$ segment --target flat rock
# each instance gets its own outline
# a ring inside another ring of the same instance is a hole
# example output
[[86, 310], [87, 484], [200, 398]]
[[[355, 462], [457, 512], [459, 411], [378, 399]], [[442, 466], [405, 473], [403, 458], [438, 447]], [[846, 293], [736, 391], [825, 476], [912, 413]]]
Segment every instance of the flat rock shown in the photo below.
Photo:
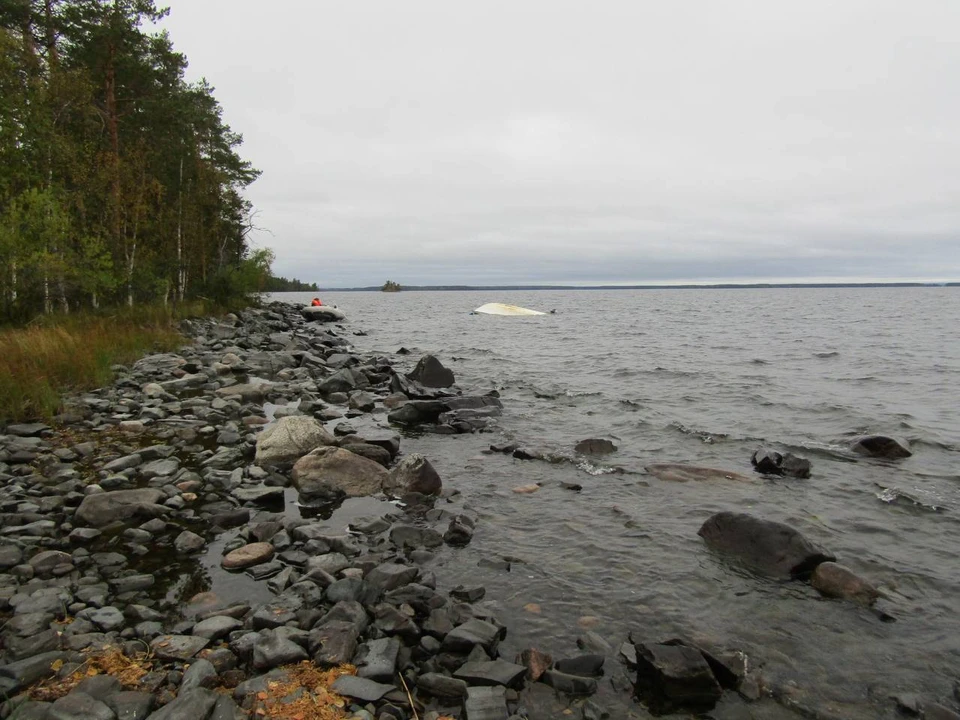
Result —
[[192, 634], [212, 641], [220, 639], [225, 637], [233, 631], [243, 627], [243, 622], [236, 618], [223, 615], [218, 615], [198, 622], [192, 629]]
[[147, 692], [137, 691], [121, 691], [108, 697], [104, 701], [115, 713], [117, 720], [142, 720], [148, 716], [154, 705], [153, 695]]
[[178, 535], [174, 541], [174, 546], [178, 553], [186, 554], [198, 552], [204, 548], [206, 543], [202, 536], [187, 530], [185, 530]]
[[223, 557], [221, 563], [223, 568], [230, 570], [247, 568], [269, 561], [273, 556], [275, 550], [273, 544], [266, 542], [259, 542], [246, 545], [230, 552]]
[[610, 454], [616, 452], [618, 448], [614, 443], [609, 440], [600, 438], [589, 438], [578, 442], [575, 446], [575, 451], [583, 455], [600, 456]]
[[722, 690], [705, 659], [699, 651], [694, 648], [678, 645], [636, 644], [637, 663], [637, 688], [640, 695], [655, 713], [670, 712], [680, 709], [698, 711], [706, 711], [712, 709], [722, 694]]
[[522, 682], [527, 670], [525, 666], [512, 663], [500, 659], [491, 661], [484, 661], [468, 662], [463, 665], [454, 673], [454, 677], [463, 680], [471, 686], [484, 685], [500, 685], [508, 687], [518, 687]]
[[159, 658], [163, 660], [180, 661], [186, 661], [193, 657], [208, 645], [210, 641], [204, 637], [181, 635], [161, 635], [153, 639], [150, 644], [151, 651]]
[[325, 429], [322, 424], [313, 418], [300, 415], [281, 417], [275, 424], [262, 432], [257, 439], [255, 462], [259, 465], [289, 466], [318, 447], [336, 445], [336, 438]]
[[895, 438], [881, 435], [860, 436], [851, 442], [850, 447], [853, 452], [866, 456], [893, 459], [909, 458], [912, 454], [906, 442]]
[[689, 465], [669, 463], [646, 465], [645, 470], [650, 474], [663, 481], [678, 482], [705, 481], [721, 481], [754, 482], [754, 478], [735, 472]]
[[160, 504], [166, 497], [159, 489], [149, 488], [121, 490], [86, 495], [75, 513], [76, 522], [98, 528], [119, 520], [126, 520], [135, 516], [155, 517], [167, 513], [169, 509]]
[[468, 689], [468, 695], [464, 705], [467, 720], [507, 720], [509, 714], [506, 702], [506, 689], [501, 686], [489, 686], [487, 687], [472, 687]]
[[81, 718], [85, 720], [115, 720], [115, 715], [108, 705], [84, 693], [75, 690], [60, 698], [53, 703], [49, 709], [47, 715], [48, 720], [77, 720]]
[[385, 695], [395, 689], [393, 685], [380, 683], [369, 679], [348, 675], [343, 675], [336, 679], [330, 688], [336, 693], [365, 702], [375, 702], [379, 700]]
[[468, 689], [467, 683], [463, 680], [436, 673], [423, 673], [417, 679], [417, 686], [418, 690], [426, 692], [436, 697], [445, 698], [462, 699], [467, 697]]
[[217, 702], [219, 695], [213, 691], [203, 688], [194, 688], [181, 693], [171, 702], [149, 716], [151, 720], [206, 720], [209, 716]]

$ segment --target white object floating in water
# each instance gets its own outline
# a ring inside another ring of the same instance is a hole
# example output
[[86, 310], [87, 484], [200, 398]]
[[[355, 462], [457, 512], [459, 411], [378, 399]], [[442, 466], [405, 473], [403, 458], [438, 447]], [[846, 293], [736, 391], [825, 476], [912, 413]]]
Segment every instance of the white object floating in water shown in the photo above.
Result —
[[545, 315], [546, 313], [513, 305], [498, 303], [487, 303], [476, 309], [475, 313], [495, 315], [512, 316], [526, 316]]

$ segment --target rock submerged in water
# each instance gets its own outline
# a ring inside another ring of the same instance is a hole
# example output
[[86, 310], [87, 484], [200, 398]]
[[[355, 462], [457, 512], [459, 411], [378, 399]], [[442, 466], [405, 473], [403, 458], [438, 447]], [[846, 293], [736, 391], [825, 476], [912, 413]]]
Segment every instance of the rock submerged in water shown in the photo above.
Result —
[[753, 478], [735, 472], [673, 463], [662, 463], [660, 464], [653, 464], [645, 467], [646, 472], [663, 481], [678, 482], [701, 481], [732, 480], [742, 482], [754, 482]]
[[913, 455], [906, 442], [891, 437], [879, 435], [870, 435], [857, 438], [851, 443], [850, 448], [854, 452], [865, 456], [892, 459], [908, 458]]
[[782, 454], [774, 450], [766, 448], [757, 449], [751, 458], [751, 462], [758, 473], [801, 478], [809, 478], [811, 473], [811, 464], [809, 460], [794, 455], [790, 453]]
[[76, 522], [96, 528], [105, 526], [118, 520], [125, 520], [135, 517], [152, 518], [169, 512], [169, 508], [159, 504], [165, 497], [162, 491], [152, 488], [143, 488], [139, 489], [121, 490], [86, 495], [75, 513]]
[[745, 513], [721, 512], [707, 518], [698, 533], [711, 549], [734, 556], [751, 568], [781, 579], [807, 579], [819, 564], [837, 559], [832, 554], [807, 539], [798, 531], [784, 524], [762, 519]]
[[600, 438], [590, 438], [579, 441], [575, 446], [575, 451], [583, 455], [600, 456], [610, 454], [617, 451], [617, 446], [609, 440]]
[[383, 483], [383, 490], [389, 494], [400, 496], [409, 493], [418, 493], [424, 495], [438, 495], [442, 489], [442, 480], [433, 466], [422, 454], [414, 453], [404, 457], [389, 473]]
[[875, 587], [867, 581], [859, 577], [848, 568], [834, 562], [823, 562], [817, 566], [811, 577], [811, 584], [818, 592], [827, 597], [848, 600], [866, 606], [872, 606], [879, 597], [879, 593]]
[[722, 690], [705, 658], [697, 649], [681, 645], [651, 644], [636, 644], [637, 676], [637, 692], [639, 697], [648, 704], [653, 712], [660, 714], [683, 710], [702, 712], [711, 710], [722, 695]]

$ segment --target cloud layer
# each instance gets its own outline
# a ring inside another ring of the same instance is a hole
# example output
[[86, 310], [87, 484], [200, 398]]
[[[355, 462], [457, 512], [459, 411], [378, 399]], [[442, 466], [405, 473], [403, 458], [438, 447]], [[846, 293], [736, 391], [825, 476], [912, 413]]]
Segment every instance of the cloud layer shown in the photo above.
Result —
[[822, 279], [960, 279], [960, 104], [951, 82], [960, 75], [960, 5], [944, 1], [908, 5], [890, 0], [814, 1], [793, 6], [766, 2], [518, 2], [451, 3], [446, 1], [267, 3], [256, 0], [168, 0], [173, 13], [164, 25], [191, 62], [191, 72], [214, 83], [230, 124], [245, 135], [245, 154], [265, 173], [249, 194], [259, 209], [260, 243], [276, 249], [278, 273], [333, 286], [378, 284], [389, 278], [408, 284], [586, 283]]

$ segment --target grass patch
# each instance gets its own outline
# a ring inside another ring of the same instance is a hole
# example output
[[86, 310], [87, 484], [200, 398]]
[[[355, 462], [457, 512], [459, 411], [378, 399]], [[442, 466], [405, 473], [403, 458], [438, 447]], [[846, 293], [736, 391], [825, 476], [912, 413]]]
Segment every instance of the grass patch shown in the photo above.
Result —
[[0, 423], [36, 420], [49, 420], [59, 411], [63, 394], [101, 387], [112, 380], [111, 365], [132, 363], [147, 353], [173, 350], [184, 344], [184, 339], [175, 327], [181, 318], [207, 315], [214, 309], [200, 301], [175, 307], [148, 306], [94, 314], [56, 315], [39, 318], [26, 327], [0, 329]]

